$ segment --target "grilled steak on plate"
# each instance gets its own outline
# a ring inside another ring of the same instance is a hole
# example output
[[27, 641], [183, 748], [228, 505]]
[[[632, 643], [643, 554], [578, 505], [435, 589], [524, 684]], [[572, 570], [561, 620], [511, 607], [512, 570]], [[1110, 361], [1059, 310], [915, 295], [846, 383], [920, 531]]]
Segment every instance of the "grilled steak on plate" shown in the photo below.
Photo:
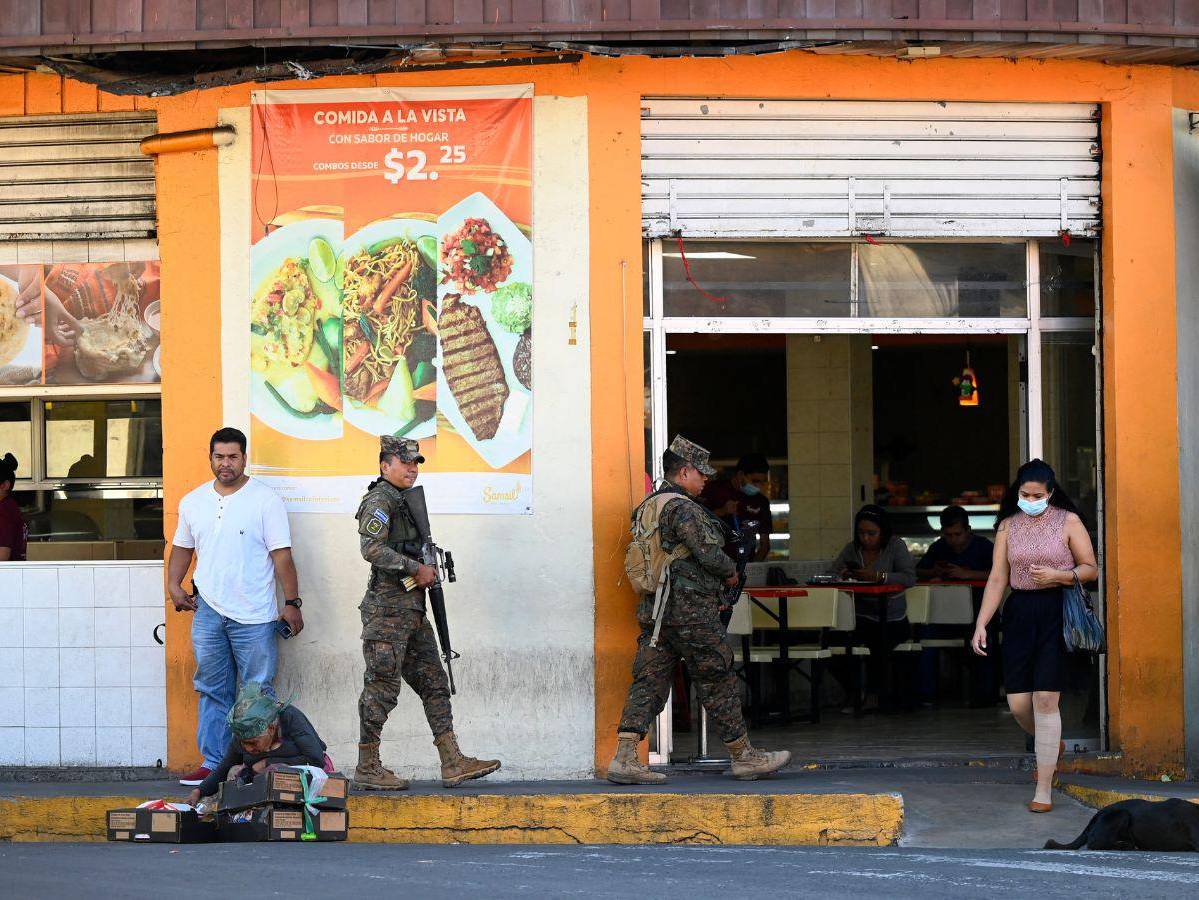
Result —
[[477, 307], [462, 301], [460, 294], [448, 294], [443, 298], [438, 324], [444, 375], [464, 419], [478, 441], [494, 438], [498, 429], [505, 404], [510, 392], [495, 343], [490, 334], [482, 313]]

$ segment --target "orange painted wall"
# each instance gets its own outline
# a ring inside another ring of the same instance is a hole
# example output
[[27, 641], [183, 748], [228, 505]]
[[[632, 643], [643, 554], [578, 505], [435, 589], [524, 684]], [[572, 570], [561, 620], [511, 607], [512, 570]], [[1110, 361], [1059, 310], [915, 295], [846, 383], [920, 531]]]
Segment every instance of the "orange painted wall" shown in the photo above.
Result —
[[[1107, 532], [1107, 589], [1110, 633], [1109, 692], [1113, 746], [1124, 749], [1126, 772], [1180, 771], [1182, 730], [1181, 633], [1175, 360], [1171, 105], [1199, 106], [1199, 76], [1157, 67], [1128, 68], [1085, 63], [982, 60], [898, 60], [798, 53], [716, 60], [588, 60], [572, 65], [424, 75], [359, 76], [271, 87], [340, 87], [379, 84], [454, 84], [534, 82], [538, 93], [588, 96], [591, 185], [591, 325], [596, 618], [596, 761], [607, 764], [629, 676], [636, 632], [633, 598], [621, 583], [620, 564], [628, 511], [642, 489], [642, 418], [639, 97], [646, 95], [828, 99], [1096, 102], [1103, 107], [1104, 274]], [[164, 288], [164, 392], [167, 535], [174, 527], [173, 509], [184, 492], [208, 476], [205, 459], [207, 435], [220, 424], [218, 335], [219, 251], [214, 152], [163, 157], [159, 163], [160, 240]], [[169, 761], [176, 769], [196, 762], [188, 620], [168, 616], [168, 687]], [[212, 126], [219, 107], [247, 105], [249, 85], [143, 102], [158, 111], [163, 131]], [[66, 110], [66, 103], [88, 102], [88, 88], [0, 75], [0, 115]], [[104, 110], [114, 101], [100, 93], [95, 102]]]

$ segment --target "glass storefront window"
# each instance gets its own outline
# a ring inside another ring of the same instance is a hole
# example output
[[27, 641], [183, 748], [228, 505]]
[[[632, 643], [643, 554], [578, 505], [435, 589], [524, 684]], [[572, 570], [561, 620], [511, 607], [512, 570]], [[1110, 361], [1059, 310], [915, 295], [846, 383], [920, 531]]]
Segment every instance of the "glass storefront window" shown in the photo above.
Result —
[[161, 404], [159, 400], [130, 399], [126, 400], [93, 400], [49, 401], [45, 402], [46, 432], [46, 476], [51, 479], [154, 478], [162, 475], [162, 443]]
[[888, 244], [864, 244], [859, 247], [859, 317], [1022, 317], [1027, 315], [1026, 244]]
[[1042, 335], [1043, 447], [1046, 461], [1054, 468], [1060, 483], [1085, 516], [1092, 535], [1097, 537], [1098, 487], [1097, 473], [1096, 364], [1094, 353], [1094, 333], [1049, 332]]
[[1093, 317], [1095, 313], [1096, 286], [1095, 281], [1095, 242], [1090, 240], [1074, 240], [1068, 245], [1058, 242], [1040, 242], [1038, 249], [1040, 280], [1041, 314], [1048, 317]]
[[30, 402], [0, 402], [0, 459], [6, 453], [11, 453], [18, 459], [17, 479], [29, 479], [32, 474], [32, 408]]
[[[695, 241], [686, 243], [682, 252], [676, 241], [663, 242], [663, 290], [664, 314], [669, 317], [841, 317], [851, 315], [850, 290], [851, 249], [849, 244], [828, 243]], [[691, 275], [690, 281], [682, 258], [685, 251]]]

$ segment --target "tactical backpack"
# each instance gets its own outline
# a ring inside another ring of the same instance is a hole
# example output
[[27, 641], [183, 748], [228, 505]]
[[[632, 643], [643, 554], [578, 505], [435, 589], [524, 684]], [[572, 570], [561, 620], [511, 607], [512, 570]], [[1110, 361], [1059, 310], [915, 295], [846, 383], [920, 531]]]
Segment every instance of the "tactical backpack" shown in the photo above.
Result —
[[665, 505], [679, 496], [672, 493], [654, 494], [643, 502], [635, 514], [631, 530], [632, 538], [626, 549], [624, 568], [631, 585], [640, 594], [653, 594], [655, 599], [653, 614], [655, 626], [651, 645], [656, 645], [663, 615], [669, 596], [670, 589], [668, 576], [670, 565], [690, 553], [686, 545], [680, 542], [672, 551], [667, 552], [662, 545], [660, 531], [660, 518]]

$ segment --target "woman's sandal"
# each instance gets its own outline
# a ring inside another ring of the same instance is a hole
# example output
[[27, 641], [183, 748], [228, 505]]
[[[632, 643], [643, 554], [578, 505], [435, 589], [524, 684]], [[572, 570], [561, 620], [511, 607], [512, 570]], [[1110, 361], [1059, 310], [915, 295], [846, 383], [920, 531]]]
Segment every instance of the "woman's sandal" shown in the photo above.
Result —
[[[1060, 766], [1060, 763], [1065, 751], [1065, 746], [1064, 741], [1059, 741], [1059, 752], [1055, 769]], [[1035, 765], [1032, 773], [1034, 782], [1039, 781], [1039, 770]]]
[[1028, 805], [1028, 810], [1033, 813], [1047, 813], [1053, 810], [1053, 806], [1052, 802], [1048, 803], [1044, 803], [1033, 800]]

